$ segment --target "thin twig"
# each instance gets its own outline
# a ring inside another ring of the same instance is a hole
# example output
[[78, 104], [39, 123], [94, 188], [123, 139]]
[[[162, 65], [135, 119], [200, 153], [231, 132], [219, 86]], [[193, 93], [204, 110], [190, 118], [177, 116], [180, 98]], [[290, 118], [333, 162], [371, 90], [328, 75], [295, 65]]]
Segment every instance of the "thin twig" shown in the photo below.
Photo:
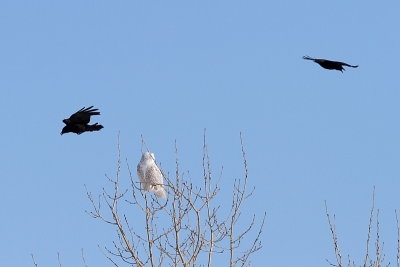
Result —
[[31, 257], [34, 265], [36, 266], [34, 267], [38, 267], [38, 265], [35, 260], [34, 255], [35, 254], [31, 253]]
[[370, 213], [369, 223], [368, 228], [367, 240], [366, 245], [366, 251], [364, 261], [364, 265], [362, 266], [366, 267], [369, 257], [369, 248], [371, 233], [373, 217], [374, 210], [375, 198], [375, 185], [373, 188], [372, 205]]
[[399, 221], [398, 217], [397, 210], [395, 210], [396, 221], [397, 235], [397, 252], [396, 257], [397, 263], [397, 267], [400, 267], [400, 230]]
[[57, 257], [59, 266], [62, 267], [60, 256], [60, 254], [61, 253], [57, 252]]
[[86, 264], [86, 260], [84, 254], [84, 250], [82, 247], [81, 252], [81, 256], [84, 266], [84, 267], [88, 267], [87, 262]]
[[327, 201], [325, 199], [325, 213], [327, 217], [328, 222], [332, 236], [333, 241], [334, 245], [335, 254], [337, 265], [333, 264], [329, 261], [327, 259], [327, 261], [330, 265], [335, 266], [342, 267], [342, 257], [338, 242], [338, 240], [336, 230], [336, 219], [334, 214], [334, 221], [332, 224], [331, 219], [330, 214], [329, 214], [327, 205]]

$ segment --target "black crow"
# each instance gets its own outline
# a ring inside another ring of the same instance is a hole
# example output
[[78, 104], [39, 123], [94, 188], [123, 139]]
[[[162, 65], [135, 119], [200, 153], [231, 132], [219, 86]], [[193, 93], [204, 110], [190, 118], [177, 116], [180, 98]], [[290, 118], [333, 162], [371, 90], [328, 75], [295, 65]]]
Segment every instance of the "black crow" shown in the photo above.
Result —
[[72, 132], [78, 134], [78, 135], [84, 132], [89, 131], [98, 131], [103, 128], [103, 126], [97, 123], [91, 125], [87, 124], [90, 122], [90, 116], [95, 115], [100, 115], [100, 112], [96, 111], [99, 109], [93, 109], [93, 106], [91, 106], [87, 108], [84, 107], [72, 115], [68, 119], [64, 119], [63, 121], [66, 125], [62, 130], [61, 134]]
[[312, 58], [308, 56], [303, 56], [303, 59], [310, 60], [311, 60], [317, 63], [322, 67], [326, 69], [335, 70], [341, 71], [343, 74], [343, 70], [346, 70], [342, 67], [345, 66], [355, 68], [359, 67], [357, 66], [359, 65], [350, 65], [346, 63], [341, 62], [333, 61], [322, 59], [318, 59]]

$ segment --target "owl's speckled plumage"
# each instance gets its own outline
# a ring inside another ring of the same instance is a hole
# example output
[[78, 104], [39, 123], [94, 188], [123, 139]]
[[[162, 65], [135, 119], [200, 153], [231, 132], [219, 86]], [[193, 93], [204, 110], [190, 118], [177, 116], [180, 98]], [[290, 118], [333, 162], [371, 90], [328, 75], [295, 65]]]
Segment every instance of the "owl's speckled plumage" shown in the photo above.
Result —
[[163, 184], [163, 175], [158, 167], [155, 162], [155, 158], [154, 153], [149, 152], [145, 152], [142, 156], [140, 161], [137, 166], [137, 171], [138, 177], [141, 183], [142, 189], [145, 191], [155, 191], [156, 196], [160, 198], [166, 198], [166, 193]]

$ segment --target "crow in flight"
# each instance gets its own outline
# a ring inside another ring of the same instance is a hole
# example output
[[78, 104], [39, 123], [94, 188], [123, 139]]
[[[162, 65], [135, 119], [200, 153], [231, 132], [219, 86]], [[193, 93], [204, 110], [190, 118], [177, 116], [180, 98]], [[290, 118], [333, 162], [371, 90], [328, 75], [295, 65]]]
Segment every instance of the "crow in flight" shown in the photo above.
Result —
[[314, 62], [319, 64], [322, 67], [326, 69], [335, 70], [341, 71], [343, 74], [343, 70], [346, 70], [342, 67], [345, 66], [355, 68], [359, 67], [357, 66], [359, 65], [350, 65], [346, 63], [341, 62], [333, 61], [322, 59], [318, 59], [312, 58], [308, 56], [303, 56], [303, 59], [310, 60], [314, 61]]
[[100, 112], [96, 111], [99, 109], [93, 109], [93, 106], [91, 106], [87, 108], [84, 107], [72, 115], [71, 115], [69, 119], [64, 119], [63, 121], [66, 125], [62, 130], [61, 134], [72, 132], [78, 134], [78, 135], [84, 132], [89, 131], [98, 131], [103, 128], [103, 126], [96, 123], [91, 125], [87, 124], [90, 122], [90, 116], [95, 115], [100, 115]]

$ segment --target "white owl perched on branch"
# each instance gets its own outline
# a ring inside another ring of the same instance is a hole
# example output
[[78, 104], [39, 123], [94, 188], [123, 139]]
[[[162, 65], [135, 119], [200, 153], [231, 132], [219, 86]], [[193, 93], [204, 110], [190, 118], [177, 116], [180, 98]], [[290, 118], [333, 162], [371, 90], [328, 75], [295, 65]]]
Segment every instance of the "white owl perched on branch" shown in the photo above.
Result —
[[142, 156], [140, 161], [137, 167], [137, 173], [141, 184], [141, 188], [145, 191], [155, 191], [156, 196], [160, 198], [166, 198], [166, 192], [163, 185], [163, 175], [158, 167], [155, 162], [155, 158], [154, 153], [149, 152], [145, 152]]

